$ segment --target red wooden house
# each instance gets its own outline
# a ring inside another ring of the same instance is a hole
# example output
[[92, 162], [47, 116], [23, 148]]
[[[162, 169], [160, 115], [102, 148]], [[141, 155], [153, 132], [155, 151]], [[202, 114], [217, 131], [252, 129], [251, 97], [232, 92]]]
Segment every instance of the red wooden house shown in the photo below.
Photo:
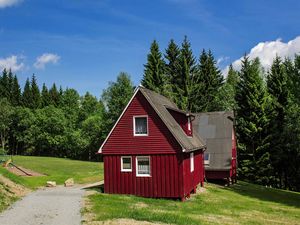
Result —
[[197, 113], [194, 122], [194, 127], [205, 141], [207, 149], [205, 152], [204, 156], [205, 174], [207, 179], [227, 179], [227, 181], [236, 182], [237, 172], [237, 158], [236, 137], [234, 127], [234, 115], [232, 111], [228, 112], [220, 111], [222, 112], [217, 112]]
[[155, 197], [178, 198], [184, 199], [192, 192], [196, 192], [196, 187], [199, 183], [203, 186], [204, 176], [203, 153], [205, 146], [202, 140], [192, 126], [193, 115], [178, 109], [176, 105], [168, 99], [158, 94], [143, 87], [138, 87], [128, 104], [98, 151], [103, 155], [104, 167], [104, 193], [130, 194], [147, 197]]

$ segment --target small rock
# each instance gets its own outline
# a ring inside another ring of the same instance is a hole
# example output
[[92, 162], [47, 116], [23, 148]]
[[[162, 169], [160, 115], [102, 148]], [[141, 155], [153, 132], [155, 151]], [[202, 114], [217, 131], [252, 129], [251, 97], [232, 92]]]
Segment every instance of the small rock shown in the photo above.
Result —
[[54, 181], [47, 181], [46, 186], [47, 187], [56, 187], [56, 182]]
[[65, 188], [66, 187], [70, 187], [74, 185], [74, 179], [72, 178], [67, 179], [64, 183]]

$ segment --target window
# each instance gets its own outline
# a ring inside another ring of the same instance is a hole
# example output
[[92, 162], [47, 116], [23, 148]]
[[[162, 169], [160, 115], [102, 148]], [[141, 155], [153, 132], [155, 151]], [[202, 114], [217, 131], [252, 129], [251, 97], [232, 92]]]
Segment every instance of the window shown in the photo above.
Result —
[[140, 176], [141, 177], [145, 176], [147, 176], [145, 177], [150, 176], [150, 156], [137, 156], [136, 159], [136, 176]]
[[148, 134], [148, 120], [147, 116], [135, 116], [134, 119], [134, 136], [147, 136]]
[[210, 154], [208, 153], [204, 153], [204, 165], [209, 166], [210, 160]]
[[194, 153], [192, 153], [194, 152], [190, 153], [190, 171], [193, 172], [194, 170]]
[[121, 159], [121, 171], [124, 172], [131, 172], [132, 170], [132, 158], [129, 156], [122, 156]]

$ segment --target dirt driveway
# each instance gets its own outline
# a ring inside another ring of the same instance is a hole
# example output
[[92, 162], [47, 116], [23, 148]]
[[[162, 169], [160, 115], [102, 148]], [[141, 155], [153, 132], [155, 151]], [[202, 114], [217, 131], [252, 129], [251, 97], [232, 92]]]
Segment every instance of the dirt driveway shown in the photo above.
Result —
[[47, 188], [33, 192], [28, 195], [21, 200], [12, 205], [12, 207], [0, 214], [0, 224], [3, 225], [77, 225], [81, 224], [81, 217], [80, 213], [82, 196], [84, 195], [84, 191], [79, 188], [81, 187], [69, 187], [67, 188], [59, 186], [61, 187]]

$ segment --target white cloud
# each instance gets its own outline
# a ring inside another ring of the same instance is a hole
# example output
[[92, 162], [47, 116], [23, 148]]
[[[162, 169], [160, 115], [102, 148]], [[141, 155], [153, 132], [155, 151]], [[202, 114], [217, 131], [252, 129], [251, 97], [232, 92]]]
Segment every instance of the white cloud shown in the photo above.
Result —
[[227, 56], [222, 56], [218, 58], [217, 61], [217, 65], [221, 65], [220, 64], [225, 62], [229, 60], [231, 58]]
[[0, 69], [1, 71], [6, 68], [6, 69], [10, 69], [14, 72], [22, 70], [24, 67], [24, 63], [18, 61], [22, 60], [22, 57], [14, 55], [11, 56], [6, 58], [0, 58]]
[[[265, 69], [269, 69], [271, 65], [273, 60], [276, 56], [277, 55], [282, 58], [288, 57], [292, 59], [293, 59], [295, 54], [299, 54], [300, 52], [300, 36], [299, 36], [294, 39], [290, 41], [286, 42], [284, 42], [280, 39], [273, 41], [261, 42], [259, 43], [251, 49], [249, 54], [247, 55], [249, 59], [253, 59], [257, 57], [259, 58], [262, 65]], [[239, 70], [241, 67], [241, 61], [243, 57], [239, 59], [235, 60], [232, 64], [234, 68], [234, 69]], [[223, 74], [227, 76], [228, 70], [228, 65], [222, 72], [223, 72]]]
[[44, 53], [44, 54], [38, 57], [37, 58], [35, 64], [34, 62], [34, 67], [38, 69], [44, 69], [46, 64], [53, 63], [51, 64], [55, 64], [60, 60], [60, 56], [59, 56], [56, 54], [48, 53]]
[[4, 8], [8, 7], [13, 6], [23, 1], [24, 0], [0, 0], [0, 8]]

